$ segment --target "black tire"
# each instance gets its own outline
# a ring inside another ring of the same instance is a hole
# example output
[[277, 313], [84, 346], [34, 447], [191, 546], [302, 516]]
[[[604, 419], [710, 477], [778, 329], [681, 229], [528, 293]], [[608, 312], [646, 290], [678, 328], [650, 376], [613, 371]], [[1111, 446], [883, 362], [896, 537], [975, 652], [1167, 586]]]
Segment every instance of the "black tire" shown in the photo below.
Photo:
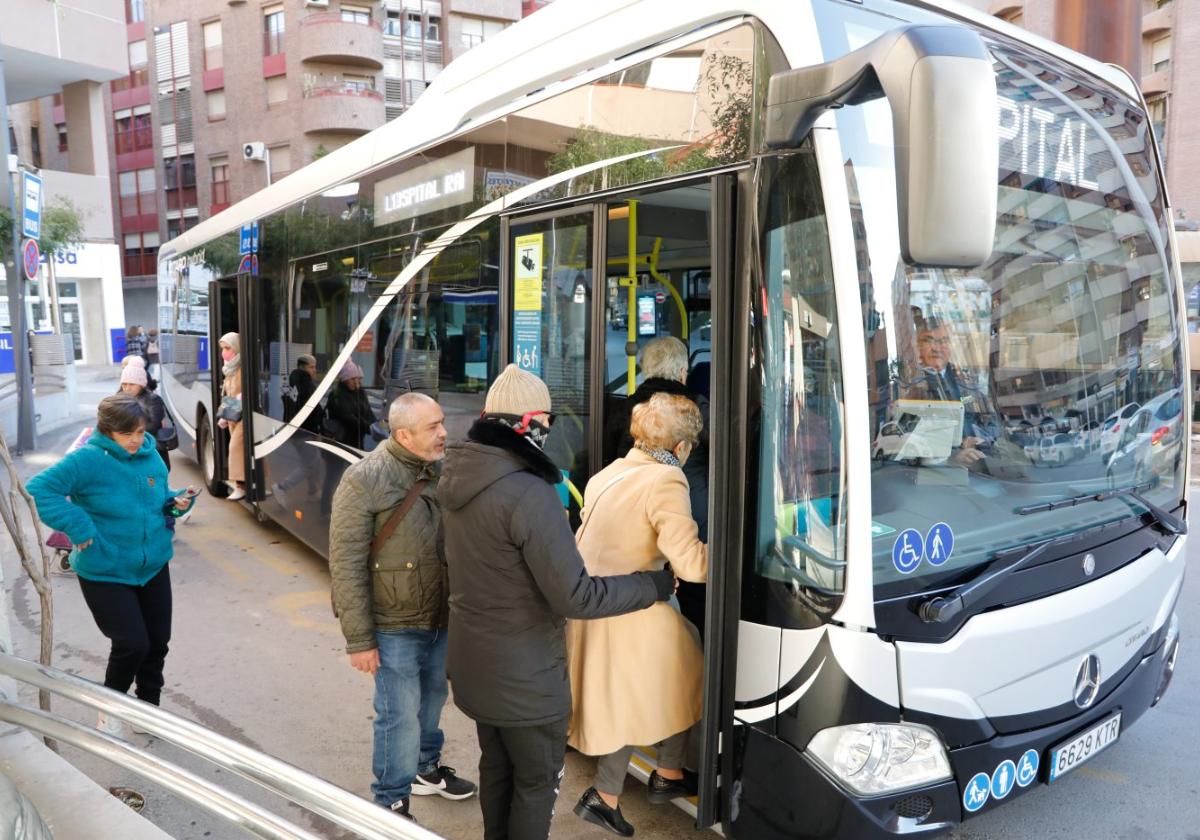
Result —
[[204, 412], [200, 412], [197, 418], [197, 435], [196, 446], [197, 460], [203, 481], [208, 492], [214, 496], [223, 497], [228, 494], [228, 486], [216, 473], [216, 463], [215, 438], [208, 417]]

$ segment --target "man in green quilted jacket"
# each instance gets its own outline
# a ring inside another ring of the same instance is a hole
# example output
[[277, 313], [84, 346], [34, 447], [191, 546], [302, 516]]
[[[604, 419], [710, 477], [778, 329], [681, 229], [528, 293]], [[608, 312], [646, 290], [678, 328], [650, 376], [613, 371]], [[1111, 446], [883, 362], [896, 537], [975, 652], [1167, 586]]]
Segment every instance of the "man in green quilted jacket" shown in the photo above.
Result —
[[[435, 494], [445, 448], [444, 414], [436, 402], [424, 394], [410, 393], [398, 397], [389, 408], [389, 440], [345, 471], [334, 495], [330, 531], [330, 563], [334, 598], [352, 667], [375, 677], [375, 707], [372, 790], [375, 802], [409, 818], [410, 794], [439, 795], [449, 799], [467, 799], [477, 788], [440, 762], [444, 737], [439, 724], [448, 689], [445, 665], [448, 606], [447, 570], [441, 543], [441, 516]], [[387, 534], [388, 522], [399, 511], [404, 513]], [[406, 511], [400, 511], [412, 490]]]

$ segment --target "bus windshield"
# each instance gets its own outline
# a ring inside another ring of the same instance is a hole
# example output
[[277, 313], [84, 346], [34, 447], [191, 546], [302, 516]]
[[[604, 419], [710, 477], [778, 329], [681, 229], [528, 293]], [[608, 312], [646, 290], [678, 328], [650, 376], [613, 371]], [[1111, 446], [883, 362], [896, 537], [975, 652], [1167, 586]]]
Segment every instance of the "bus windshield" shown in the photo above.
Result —
[[[877, 597], [896, 597], [961, 580], [1001, 553], [1145, 512], [1128, 497], [1048, 510], [1045, 503], [1111, 488], [1144, 485], [1144, 497], [1169, 511], [1180, 505], [1187, 441], [1179, 317], [1166, 218], [1147, 116], [1127, 96], [1063, 63], [1013, 43], [992, 39], [1000, 140], [998, 218], [995, 248], [987, 263], [970, 270], [929, 269], [908, 264], [900, 256], [890, 111], [883, 100], [837, 111], [837, 125], [855, 233], [869, 374], [871, 478], [874, 577]], [[820, 27], [828, 59], [862, 45], [901, 21], [862, 11], [829, 13], [839, 25]]]

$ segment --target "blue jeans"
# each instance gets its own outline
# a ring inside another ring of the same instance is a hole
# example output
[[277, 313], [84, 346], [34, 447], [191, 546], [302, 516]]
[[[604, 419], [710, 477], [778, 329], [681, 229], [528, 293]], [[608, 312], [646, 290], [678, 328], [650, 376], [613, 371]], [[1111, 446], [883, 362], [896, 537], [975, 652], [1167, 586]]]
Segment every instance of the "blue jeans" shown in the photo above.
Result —
[[410, 795], [415, 774], [431, 772], [439, 765], [444, 736], [439, 726], [441, 712], [449, 693], [445, 667], [446, 630], [403, 629], [392, 631], [376, 631], [381, 666], [375, 676], [373, 771], [376, 781], [371, 787], [375, 802], [387, 806]]

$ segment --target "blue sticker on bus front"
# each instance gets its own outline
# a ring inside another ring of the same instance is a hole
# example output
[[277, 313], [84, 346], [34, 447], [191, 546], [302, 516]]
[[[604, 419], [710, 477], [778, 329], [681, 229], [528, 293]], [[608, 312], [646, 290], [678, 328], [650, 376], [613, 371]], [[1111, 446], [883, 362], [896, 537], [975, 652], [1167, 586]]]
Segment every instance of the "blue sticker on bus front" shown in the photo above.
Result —
[[964, 789], [963, 798], [964, 808], [969, 812], [974, 812], [982, 808], [989, 798], [991, 781], [987, 773], [980, 772], [973, 777]]
[[893, 564], [899, 573], [904, 574], [912, 573], [919, 565], [922, 558], [922, 536], [920, 532], [914, 529], [905, 529], [899, 534], [894, 543], [892, 553]]
[[1036, 779], [1039, 762], [1039, 756], [1037, 751], [1033, 749], [1029, 749], [1022, 756], [1017, 765], [1016, 774], [1017, 784], [1022, 787], [1026, 787]]
[[939, 566], [945, 563], [951, 556], [954, 545], [954, 537], [953, 532], [949, 525], [943, 522], [932, 525], [925, 537], [924, 544], [925, 556], [932, 565]]
[[1012, 790], [1016, 782], [1016, 767], [1012, 761], [1006, 759], [999, 764], [992, 775], [990, 789], [992, 797], [998, 800], [1004, 799]]

